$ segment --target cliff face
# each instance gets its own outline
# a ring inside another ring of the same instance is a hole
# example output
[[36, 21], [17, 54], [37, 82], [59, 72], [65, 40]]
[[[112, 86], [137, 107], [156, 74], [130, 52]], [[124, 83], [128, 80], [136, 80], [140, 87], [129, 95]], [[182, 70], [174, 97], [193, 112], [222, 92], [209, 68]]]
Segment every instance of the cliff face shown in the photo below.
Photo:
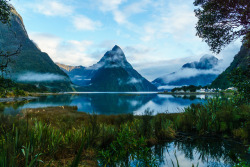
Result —
[[[52, 60], [47, 53], [42, 52], [32, 40], [30, 40], [27, 32], [23, 23], [22, 17], [18, 14], [16, 10], [13, 9], [10, 24], [10, 26], [5, 24], [0, 23], [0, 50], [4, 52], [12, 53], [16, 52], [21, 45], [21, 51], [16, 55], [11, 57], [11, 61], [8, 65], [8, 71], [7, 76], [14, 80], [18, 82], [33, 83], [31, 84], [41, 85], [41, 84], [49, 88], [65, 91], [67, 90], [71, 90], [71, 82], [69, 78], [66, 73], [61, 70]], [[19, 79], [29, 75], [28, 79]], [[46, 77], [47, 74], [53, 77]], [[43, 76], [38, 79], [35, 77], [40, 77], [38, 76]], [[1, 61], [6, 61], [2, 59]]]

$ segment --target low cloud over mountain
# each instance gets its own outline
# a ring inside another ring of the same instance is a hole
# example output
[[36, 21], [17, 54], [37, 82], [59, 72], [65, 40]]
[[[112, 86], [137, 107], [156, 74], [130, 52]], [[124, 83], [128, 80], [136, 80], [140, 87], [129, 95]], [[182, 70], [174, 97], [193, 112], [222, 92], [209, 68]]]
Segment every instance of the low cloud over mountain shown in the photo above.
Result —
[[204, 86], [211, 83], [218, 75], [222, 72], [220, 68], [220, 64], [222, 61], [211, 55], [205, 55], [198, 61], [196, 61], [189, 63], [184, 64], [181, 69], [175, 72], [168, 74], [165, 75], [154, 80], [152, 83], [160, 89], [170, 89], [176, 86], [191, 85], [196, 85], [196, 86], [200, 85]]

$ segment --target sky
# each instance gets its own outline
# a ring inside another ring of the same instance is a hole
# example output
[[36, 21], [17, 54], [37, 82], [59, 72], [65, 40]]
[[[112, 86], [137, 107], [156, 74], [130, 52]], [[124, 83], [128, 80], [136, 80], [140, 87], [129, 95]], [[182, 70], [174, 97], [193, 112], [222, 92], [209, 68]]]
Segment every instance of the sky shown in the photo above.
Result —
[[206, 43], [196, 36], [195, 26], [197, 22], [194, 12], [193, 0], [11, 0], [18, 13], [22, 16], [25, 26], [30, 38], [35, 42], [42, 51], [48, 53], [54, 62], [62, 63], [68, 65], [80, 65], [88, 67], [99, 61], [106, 51], [111, 50], [114, 45], [120, 46], [123, 50], [127, 59], [138, 72], [151, 81], [160, 76], [176, 71], [184, 64], [188, 62], [197, 61], [205, 54], [215, 55], [218, 59], [223, 59], [222, 69], [225, 69], [231, 62], [235, 54], [239, 51], [241, 44], [240, 40], [235, 41], [224, 49], [220, 54], [216, 55], [212, 53]]

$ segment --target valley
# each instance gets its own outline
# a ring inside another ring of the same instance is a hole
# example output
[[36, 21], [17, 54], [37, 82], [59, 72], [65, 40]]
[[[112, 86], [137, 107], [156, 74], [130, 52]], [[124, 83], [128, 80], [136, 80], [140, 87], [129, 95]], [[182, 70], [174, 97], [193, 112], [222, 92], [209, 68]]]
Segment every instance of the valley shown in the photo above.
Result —
[[[14, 1], [2, 0], [0, 6], [0, 167], [55, 167], [100, 166], [111, 167], [115, 166], [176, 167], [204, 167], [208, 166], [247, 167], [250, 163], [250, 107], [249, 103], [250, 93], [250, 68], [249, 26], [248, 16], [245, 15], [248, 5], [246, 1], [230, 2], [230, 8], [226, 5], [228, 1], [196, 1], [191, 3], [186, 1], [170, 2], [143, 0], [110, 1], [102, 0], [94, 2], [89, 0], [83, 1], [48, 0], [40, 1]], [[229, 18], [223, 20], [228, 13], [234, 18], [231, 23]], [[235, 19], [240, 21], [234, 24]]]

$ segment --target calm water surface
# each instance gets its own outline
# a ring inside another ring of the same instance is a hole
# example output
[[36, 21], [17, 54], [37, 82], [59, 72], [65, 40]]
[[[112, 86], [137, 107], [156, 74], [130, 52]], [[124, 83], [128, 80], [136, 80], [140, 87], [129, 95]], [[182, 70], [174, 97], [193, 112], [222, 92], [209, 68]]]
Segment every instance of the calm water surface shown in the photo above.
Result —
[[246, 154], [246, 147], [236, 142], [232, 141], [228, 141], [210, 138], [198, 138], [196, 139], [192, 139], [180, 141], [176, 141], [154, 146], [153, 149], [154, 154], [159, 161], [159, 167], [176, 167], [178, 162], [181, 167], [192, 167], [192, 165], [202, 167], [230, 167], [234, 165], [238, 159], [242, 159], [248, 161], [250, 164], [250, 154]]
[[207, 98], [211, 98], [211, 96], [200, 95], [194, 96], [188, 96], [180, 95], [182, 96], [165, 95], [154, 93], [75, 93], [73, 94], [52, 95], [39, 97], [39, 98], [29, 102], [22, 102], [11, 104], [6, 104], [1, 106], [0, 111], [1, 111], [7, 114], [17, 114], [21, 110], [27, 108], [37, 108], [55, 106], [77, 106], [79, 112], [95, 113], [108, 115], [115, 114], [123, 114], [132, 113], [137, 115], [141, 114], [148, 108], [155, 111], [154, 114], [166, 112], [173, 113], [178, 112], [182, 112], [184, 108], [188, 106], [193, 103], [204, 103]]

